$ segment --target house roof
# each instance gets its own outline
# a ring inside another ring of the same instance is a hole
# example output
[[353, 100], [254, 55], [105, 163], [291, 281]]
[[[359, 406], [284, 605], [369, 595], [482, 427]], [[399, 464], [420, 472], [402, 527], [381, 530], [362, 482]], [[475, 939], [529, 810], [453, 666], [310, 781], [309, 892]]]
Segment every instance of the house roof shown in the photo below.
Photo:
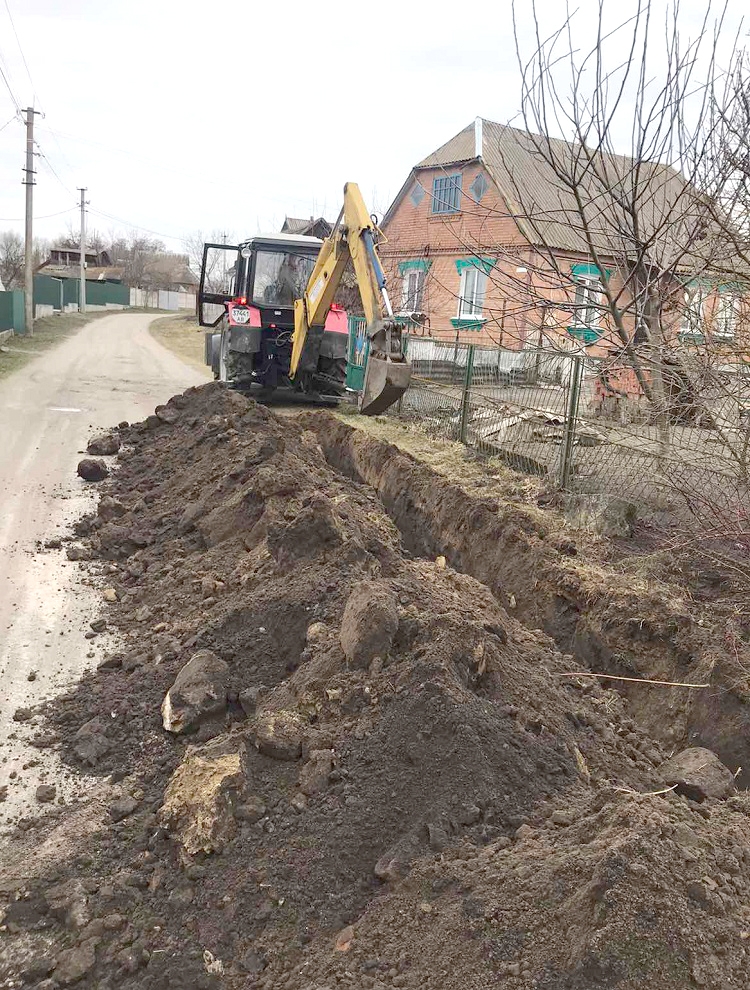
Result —
[[[121, 282], [124, 272], [124, 268], [117, 266], [98, 267], [89, 265], [85, 271], [86, 281], [108, 281]], [[37, 274], [45, 275], [55, 278], [80, 279], [80, 269], [79, 265], [71, 266], [64, 266], [46, 262], [36, 269]]]
[[[639, 162], [622, 155], [602, 154], [595, 157], [595, 167], [591, 167], [592, 149], [560, 139], [547, 139], [497, 122], [478, 118], [417, 164], [411, 175], [417, 177], [420, 169], [452, 166], [480, 160], [498, 187], [525, 236], [533, 244], [578, 253], [591, 253], [573, 191], [561, 183], [552, 163], [557, 162], [577, 176], [577, 186], [582, 189], [589, 234], [596, 250], [610, 256], [621, 256], [632, 244], [632, 224], [623, 205], [636, 195], [638, 216], [644, 238], [654, 237], [652, 255], [660, 256], [675, 250], [674, 241], [687, 242], [679, 228], [695, 224], [702, 212], [697, 192], [678, 171], [661, 163]], [[410, 185], [408, 179], [386, 216], [386, 221]]]
[[313, 217], [303, 219], [301, 218], [286, 217], [281, 232], [284, 233], [305, 235], [310, 234], [317, 228], [321, 226], [330, 233], [334, 225], [322, 217], [315, 218]]

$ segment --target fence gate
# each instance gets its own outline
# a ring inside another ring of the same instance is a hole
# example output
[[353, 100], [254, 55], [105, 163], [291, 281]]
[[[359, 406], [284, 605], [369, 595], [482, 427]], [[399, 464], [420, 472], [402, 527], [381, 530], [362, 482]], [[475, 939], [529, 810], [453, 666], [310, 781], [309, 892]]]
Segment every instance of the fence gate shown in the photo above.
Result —
[[349, 332], [347, 372], [346, 379], [346, 386], [355, 391], [361, 391], [363, 386], [365, 366], [369, 352], [369, 339], [366, 333], [366, 318], [357, 316], [349, 316], [348, 321]]

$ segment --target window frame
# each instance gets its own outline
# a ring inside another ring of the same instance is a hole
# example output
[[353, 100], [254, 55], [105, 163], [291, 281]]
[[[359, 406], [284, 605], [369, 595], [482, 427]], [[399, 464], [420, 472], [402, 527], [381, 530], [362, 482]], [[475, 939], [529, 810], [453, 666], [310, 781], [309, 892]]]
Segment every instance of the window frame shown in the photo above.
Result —
[[701, 285], [691, 287], [684, 286], [683, 291], [684, 305], [681, 313], [679, 333], [689, 337], [703, 337], [705, 329], [705, 309], [706, 295]]
[[[601, 279], [598, 275], [587, 275], [582, 274], [574, 276], [574, 294], [572, 320], [572, 329], [587, 329], [596, 330], [600, 328], [602, 319], [601, 298], [603, 291]], [[583, 297], [582, 301], [578, 302], [579, 290]], [[586, 313], [583, 319], [581, 313]]]
[[[449, 215], [461, 212], [462, 181], [462, 172], [446, 175], [434, 176], [433, 181], [431, 208], [431, 215]], [[446, 191], [451, 193], [450, 199], [444, 198]], [[440, 191], [437, 190], [439, 182], [441, 184]]]
[[[402, 289], [400, 315], [410, 315], [417, 312], [422, 312], [421, 308], [422, 304], [426, 273], [424, 269], [420, 268], [411, 268], [404, 271], [402, 275]], [[409, 301], [410, 291], [409, 287], [412, 276], [416, 277], [415, 304], [412, 308], [408, 305]]]
[[[734, 293], [720, 293], [715, 311], [713, 335], [717, 338], [725, 340], [733, 340], [736, 335], [742, 301], [740, 296]], [[731, 318], [731, 329], [722, 329], [722, 323], [726, 323], [728, 314]]]
[[[477, 265], [468, 265], [461, 270], [458, 300], [457, 320], [483, 320], [483, 312], [486, 293], [488, 275], [484, 268]], [[471, 294], [467, 296], [467, 286], [471, 275], [473, 279], [473, 286]], [[470, 302], [471, 312], [466, 308]]]

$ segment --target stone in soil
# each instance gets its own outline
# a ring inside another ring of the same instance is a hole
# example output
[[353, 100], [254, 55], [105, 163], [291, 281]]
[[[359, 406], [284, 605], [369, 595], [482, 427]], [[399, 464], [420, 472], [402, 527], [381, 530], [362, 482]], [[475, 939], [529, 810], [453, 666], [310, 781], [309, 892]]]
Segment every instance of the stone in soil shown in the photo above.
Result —
[[40, 784], [36, 789], [35, 795], [36, 799], [39, 803], [49, 803], [54, 801], [56, 796], [56, 786], [52, 784]]
[[109, 469], [105, 461], [100, 458], [84, 458], [78, 463], [77, 473], [84, 481], [93, 482], [98, 482], [103, 480], [109, 476]]
[[196, 653], [182, 669], [166, 694], [161, 709], [164, 729], [172, 733], [178, 734], [195, 729], [202, 720], [222, 714], [227, 704], [228, 664], [208, 649]]
[[96, 457], [107, 456], [117, 454], [120, 449], [121, 443], [120, 438], [115, 433], [107, 433], [92, 438], [88, 443], [86, 452]]
[[224, 745], [214, 746], [210, 744], [202, 748], [191, 748], [167, 785], [159, 815], [160, 821], [180, 843], [189, 856], [221, 851], [237, 832], [233, 810], [237, 804], [241, 804], [245, 786], [245, 779], [240, 752], [226, 752]]

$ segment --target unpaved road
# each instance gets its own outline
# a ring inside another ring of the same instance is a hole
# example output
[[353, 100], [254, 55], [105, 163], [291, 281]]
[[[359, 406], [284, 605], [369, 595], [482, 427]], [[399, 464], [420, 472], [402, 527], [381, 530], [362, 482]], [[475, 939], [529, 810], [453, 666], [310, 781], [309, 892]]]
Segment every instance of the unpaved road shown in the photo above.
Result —
[[92, 432], [126, 420], [140, 420], [176, 392], [205, 381], [207, 376], [183, 363], [153, 339], [147, 329], [152, 317], [142, 314], [119, 314], [95, 320], [60, 346], [44, 354], [0, 384], [0, 787], [8, 785], [6, 800], [0, 804], [0, 827], [35, 805], [35, 789], [40, 782], [56, 783], [59, 794], [70, 800], [86, 785], [69, 777], [43, 752], [30, 748], [26, 741], [36, 731], [33, 723], [13, 721], [14, 712], [52, 696], [100, 657], [103, 642], [84, 639], [88, 624], [103, 608], [100, 593], [81, 583], [80, 565], [67, 561], [62, 550], [40, 548], [36, 543], [64, 535], [71, 522], [90, 506], [94, 491], [76, 477], [76, 464]]

